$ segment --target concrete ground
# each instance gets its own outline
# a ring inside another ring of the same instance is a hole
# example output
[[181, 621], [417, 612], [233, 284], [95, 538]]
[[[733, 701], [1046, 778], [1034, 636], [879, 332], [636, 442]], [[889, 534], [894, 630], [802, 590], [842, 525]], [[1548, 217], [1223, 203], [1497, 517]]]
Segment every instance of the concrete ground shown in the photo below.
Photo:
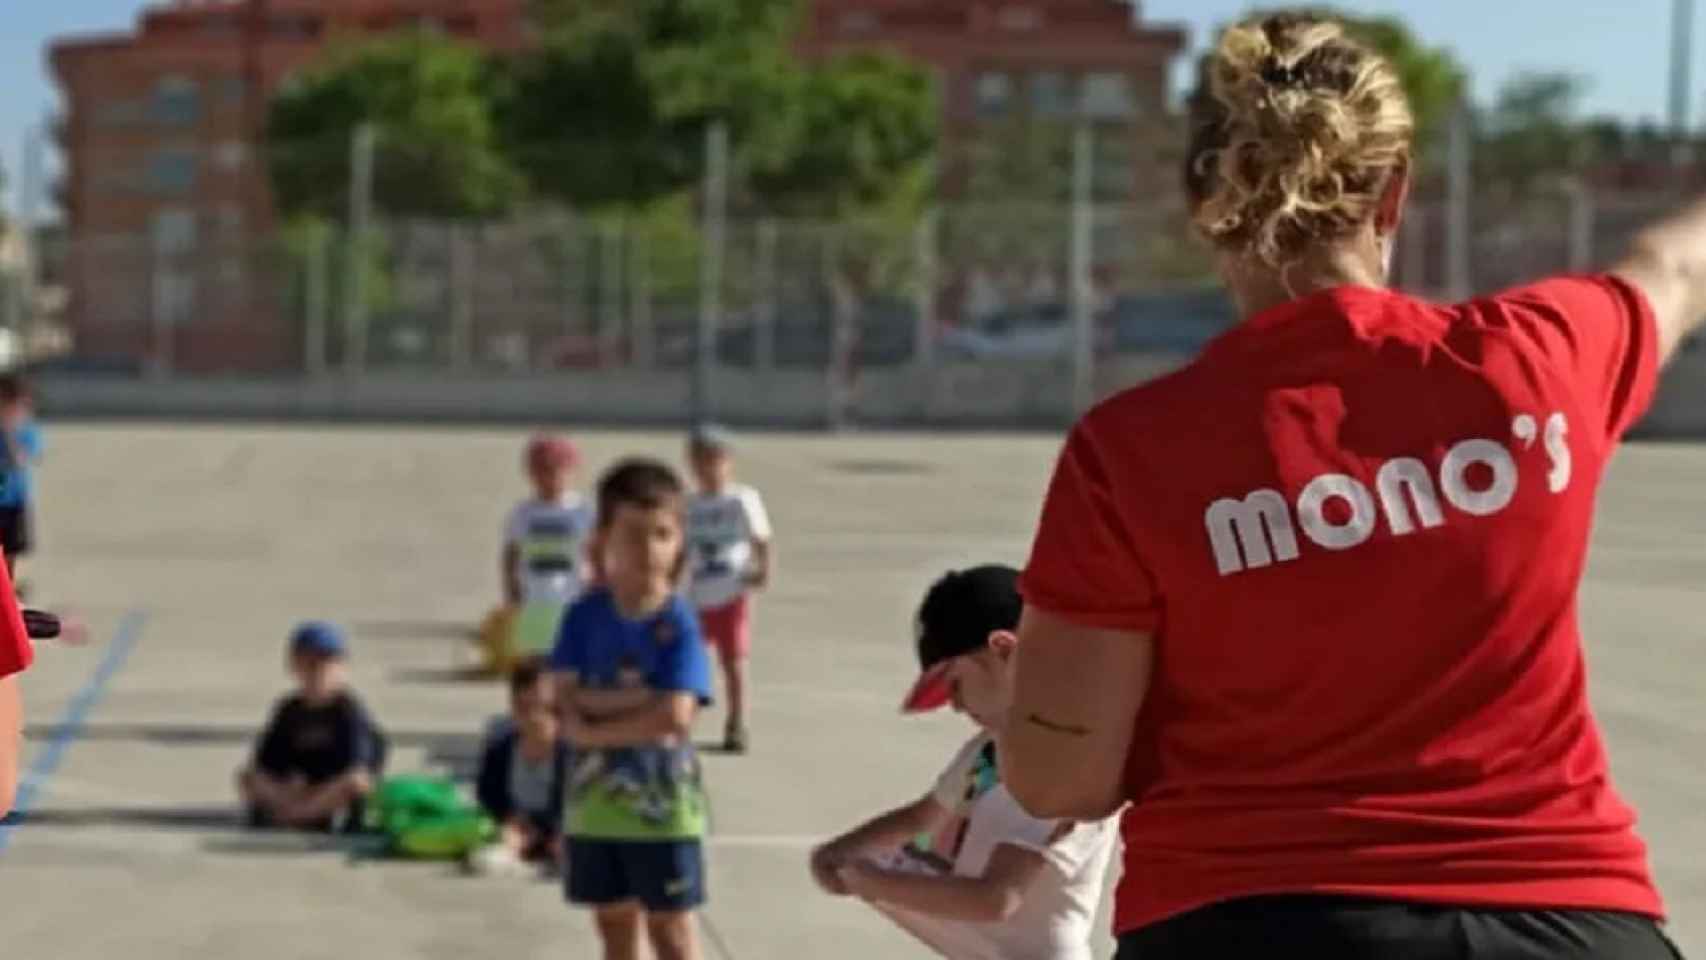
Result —
[[[283, 960], [500, 957], [518, 960], [594, 956], [590, 925], [544, 883], [464, 880], [442, 865], [375, 863], [311, 841], [246, 835], [236, 827], [230, 780], [270, 702], [284, 687], [280, 642], [294, 620], [329, 616], [353, 629], [355, 682], [393, 737], [397, 769], [467, 761], [483, 718], [503, 708], [498, 686], [458, 682], [451, 671], [465, 632], [493, 602], [498, 521], [521, 491], [518, 432], [124, 426], [50, 428], [50, 462], [41, 475], [41, 555], [24, 566], [37, 602], [85, 613], [96, 635], [86, 649], [46, 648], [25, 685], [35, 791], [26, 821], [0, 830], [0, 937], [9, 956], [72, 960], [216, 958]], [[780, 533], [780, 574], [759, 618], [754, 755], [706, 758], [715, 807], [709, 956], [738, 959], [907, 957], [921, 952], [866, 908], [816, 894], [802, 865], [808, 844], [870, 812], [921, 793], [965, 730], [951, 717], [902, 720], [895, 706], [912, 670], [909, 614], [926, 580], [950, 564], [1021, 559], [1057, 441], [1045, 437], [879, 435], [843, 437], [752, 437], [743, 448], [743, 475], [766, 493]], [[1699, 621], [1706, 554], [1706, 449], [1670, 445], [1627, 450], [1608, 485], [1585, 608], [1596, 700], [1623, 790], [1638, 806], [1683, 947], [1706, 957], [1706, 682]], [[675, 437], [608, 433], [582, 436], [593, 471], [627, 451], [675, 456]], [[706, 736], [721, 728], [715, 710], [701, 722]]]

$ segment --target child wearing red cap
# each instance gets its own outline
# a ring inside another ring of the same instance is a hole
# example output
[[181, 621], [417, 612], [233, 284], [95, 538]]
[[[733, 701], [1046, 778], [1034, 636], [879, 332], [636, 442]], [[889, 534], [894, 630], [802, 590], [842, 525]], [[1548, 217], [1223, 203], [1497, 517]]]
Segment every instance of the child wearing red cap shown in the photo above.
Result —
[[534, 493], [515, 507], [506, 521], [501, 559], [505, 606], [514, 614], [504, 661], [545, 654], [551, 650], [564, 609], [578, 597], [586, 582], [587, 545], [594, 526], [593, 508], [571, 485], [580, 456], [572, 441], [559, 435], [538, 435], [528, 443], [524, 464]]
[[947, 574], [930, 589], [919, 612], [917, 650], [923, 672], [902, 704], [905, 712], [920, 713], [950, 704], [981, 727], [924, 797], [883, 814], [815, 849], [811, 859], [812, 874], [827, 893], [861, 897], [944, 957], [986, 960], [1047, 957], [1053, 960], [1090, 960], [1092, 931], [1116, 837], [1115, 819], [1084, 823], [1036, 818], [1023, 811], [1002, 783], [993, 733], [1003, 725], [1012, 700], [1011, 667], [1022, 604], [1014, 568], [986, 566]]

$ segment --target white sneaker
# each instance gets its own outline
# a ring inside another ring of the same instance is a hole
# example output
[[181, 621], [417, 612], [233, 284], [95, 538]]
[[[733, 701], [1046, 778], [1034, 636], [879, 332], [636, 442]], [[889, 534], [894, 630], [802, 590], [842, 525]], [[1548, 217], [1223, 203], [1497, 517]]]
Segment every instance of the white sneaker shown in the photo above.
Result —
[[536, 870], [503, 844], [495, 844], [476, 851], [469, 856], [467, 863], [469, 872], [477, 876], [522, 878], [535, 875]]

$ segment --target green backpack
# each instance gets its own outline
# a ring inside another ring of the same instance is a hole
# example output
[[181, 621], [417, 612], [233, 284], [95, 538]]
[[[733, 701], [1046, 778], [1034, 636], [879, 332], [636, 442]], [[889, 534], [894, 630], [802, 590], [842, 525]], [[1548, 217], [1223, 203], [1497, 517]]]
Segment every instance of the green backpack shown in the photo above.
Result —
[[387, 838], [392, 851], [398, 855], [421, 859], [457, 859], [491, 842], [496, 836], [495, 824], [480, 808], [464, 799], [450, 780], [426, 775], [402, 775], [384, 779], [370, 799], [367, 812], [367, 825]]

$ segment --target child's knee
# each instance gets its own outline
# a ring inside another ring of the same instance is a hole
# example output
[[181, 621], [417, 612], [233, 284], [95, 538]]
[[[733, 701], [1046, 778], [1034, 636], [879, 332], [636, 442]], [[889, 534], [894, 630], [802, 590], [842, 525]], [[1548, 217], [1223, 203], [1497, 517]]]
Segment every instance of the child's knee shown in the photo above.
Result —
[[694, 949], [696, 929], [694, 913], [690, 911], [674, 912], [656, 912], [647, 914], [646, 923], [652, 944], [660, 960], [673, 960], [697, 956]]
[[625, 943], [639, 938], [644, 916], [638, 904], [630, 903], [602, 906], [595, 910], [594, 920], [601, 936], [607, 943], [614, 942]]

